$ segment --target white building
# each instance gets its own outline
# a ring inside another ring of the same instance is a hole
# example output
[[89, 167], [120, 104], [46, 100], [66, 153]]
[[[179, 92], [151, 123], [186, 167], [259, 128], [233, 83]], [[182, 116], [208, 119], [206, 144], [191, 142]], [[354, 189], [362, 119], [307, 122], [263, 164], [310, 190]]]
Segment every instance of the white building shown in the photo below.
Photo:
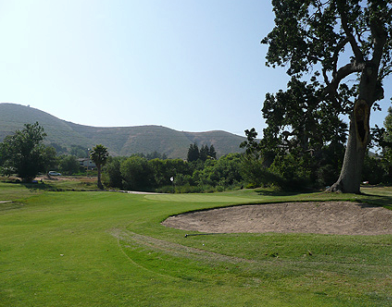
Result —
[[88, 158], [80, 158], [76, 160], [78, 161], [80, 166], [84, 167], [89, 170], [95, 169], [96, 167], [95, 163], [90, 159]]

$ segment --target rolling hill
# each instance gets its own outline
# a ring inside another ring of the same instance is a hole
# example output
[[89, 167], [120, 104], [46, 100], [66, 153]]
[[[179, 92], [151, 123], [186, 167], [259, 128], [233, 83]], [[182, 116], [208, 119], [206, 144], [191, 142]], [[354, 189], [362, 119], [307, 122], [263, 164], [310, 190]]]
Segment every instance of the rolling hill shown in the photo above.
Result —
[[242, 152], [238, 145], [246, 138], [223, 131], [195, 132], [189, 132], [179, 131], [164, 127], [151, 125], [147, 126], [121, 127], [98, 127], [86, 126], [73, 123], [60, 119], [45, 112], [31, 107], [10, 103], [0, 103], [0, 142], [6, 136], [12, 134], [14, 131], [22, 129], [24, 124], [38, 122], [45, 130], [47, 134], [46, 141], [47, 144], [56, 144], [70, 149], [71, 145], [78, 145], [87, 148], [91, 148], [97, 144], [101, 144], [107, 147], [111, 155], [116, 156], [128, 156], [137, 153], [142, 153], [147, 154], [155, 151], [162, 154], [166, 154], [170, 158], [186, 158], [187, 152], [190, 144], [196, 143], [200, 146], [205, 145], [214, 145], [218, 157], [230, 153]]

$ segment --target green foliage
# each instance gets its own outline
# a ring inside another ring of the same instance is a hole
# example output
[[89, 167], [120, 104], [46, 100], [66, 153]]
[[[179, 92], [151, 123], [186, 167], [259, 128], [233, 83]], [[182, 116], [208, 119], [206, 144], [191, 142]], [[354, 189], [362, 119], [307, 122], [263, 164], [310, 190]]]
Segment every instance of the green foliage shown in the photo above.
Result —
[[199, 159], [191, 163], [178, 159], [168, 159], [164, 160], [160, 159], [147, 160], [139, 155], [135, 155], [129, 158], [111, 158], [105, 168], [105, 185], [122, 189], [137, 190], [155, 190], [160, 192], [169, 190], [173, 193], [173, 189], [177, 192], [200, 192], [208, 190], [222, 190], [242, 185], [242, 176], [240, 171], [242, 160], [240, 154], [231, 154], [216, 160], [208, 160], [204, 162]]
[[90, 157], [92, 161], [96, 164], [97, 168], [99, 168], [105, 165], [107, 161], [109, 154], [106, 147], [100, 144], [94, 147], [90, 153]]
[[55, 148], [51, 146], [45, 146], [43, 150], [42, 155], [44, 162], [44, 172], [46, 173], [52, 169], [53, 169], [57, 168], [58, 164], [58, 157], [57, 157]]
[[195, 142], [194, 144], [190, 144], [190, 146], [188, 150], [187, 158], [188, 162], [198, 161], [200, 155], [198, 146]]
[[60, 171], [64, 174], [69, 175], [75, 174], [79, 172], [80, 170], [80, 165], [75, 156], [71, 155], [67, 155], [60, 157], [59, 164]]
[[[345, 144], [347, 125], [340, 120], [341, 115], [351, 115], [351, 127], [347, 153], [339, 179], [334, 185], [333, 190], [358, 192], [360, 181], [358, 174], [362, 168], [363, 156], [369, 141], [368, 115], [371, 108], [380, 108], [376, 102], [384, 97], [382, 80], [392, 73], [392, 5], [390, 1], [383, 0], [377, 1], [305, 1], [289, 0], [283, 1], [273, 0], [272, 4], [275, 15], [275, 27], [261, 42], [268, 45], [267, 65], [288, 67], [287, 74], [291, 76], [286, 91], [280, 91], [276, 94], [267, 94], [262, 112], [268, 126], [264, 131], [263, 149], [284, 148], [286, 153], [302, 148], [298, 160], [311, 150], [316, 157], [322, 155], [322, 151], [331, 143]], [[362, 105], [363, 111], [358, 113], [354, 111], [354, 105]], [[333, 166], [319, 165], [324, 168], [325, 173], [329, 173]], [[356, 139], [361, 139], [362, 145], [356, 145]], [[343, 83], [350, 77], [356, 81]]]
[[206, 161], [209, 157], [209, 149], [207, 145], [203, 145], [200, 150], [199, 155], [199, 159], [203, 160], [201, 161]]
[[282, 188], [290, 190], [302, 190], [310, 187], [311, 182], [310, 171], [306, 159], [309, 159], [311, 157], [299, 157], [291, 154], [289, 155], [278, 155], [269, 169], [269, 171], [277, 175], [277, 177], [281, 179], [274, 182]]
[[87, 147], [85, 147], [78, 145], [71, 145], [71, 147], [70, 154], [76, 157], [77, 158], [85, 158], [89, 157], [89, 151]]
[[67, 150], [67, 148], [60, 145], [56, 143], [52, 142], [50, 143], [51, 147], [53, 147], [56, 151], [56, 155], [64, 155], [68, 153]]
[[377, 184], [382, 183], [387, 184], [392, 182], [392, 108], [388, 108], [388, 113], [384, 121], [384, 127], [380, 128], [377, 125], [376, 128], [372, 129], [372, 134], [373, 148], [377, 149], [382, 151], [380, 155], [372, 156], [366, 156], [364, 163], [364, 167], [362, 179], [364, 181], [368, 181], [372, 184]]
[[212, 144], [209, 148], [207, 145], [202, 145], [202, 146], [199, 151], [199, 146], [195, 142], [194, 144], [190, 144], [190, 146], [188, 150], [187, 159], [188, 162], [193, 162], [199, 160], [203, 161], [203, 162], [209, 159], [216, 159], [216, 151], [213, 145]]
[[55, 162], [55, 152], [54, 148], [48, 147], [42, 143], [46, 135], [43, 128], [42, 128], [37, 121], [35, 124], [26, 124], [23, 130], [18, 130], [12, 135], [7, 136], [1, 146], [1, 153], [3, 164], [2, 173], [8, 175], [15, 173], [25, 182], [31, 182], [36, 177], [39, 172], [48, 170]]
[[94, 147], [90, 153], [90, 157], [97, 167], [98, 173], [98, 180], [97, 184], [98, 188], [103, 189], [103, 185], [101, 181], [101, 171], [102, 167], [106, 164], [109, 154], [106, 147], [100, 144]]
[[123, 189], [123, 178], [121, 174], [121, 169], [120, 171], [121, 164], [125, 159], [126, 158], [116, 157], [109, 157], [107, 162], [103, 170], [104, 172], [104, 181], [105, 185], [112, 188], [116, 188]]
[[150, 167], [146, 158], [142, 158], [138, 156], [133, 156], [128, 158], [122, 162], [120, 167], [121, 175], [123, 179], [123, 185], [125, 189], [130, 190], [150, 190], [152, 185], [153, 180], [153, 176], [152, 171]]
[[203, 177], [205, 178], [205, 182], [213, 186], [219, 186], [224, 189], [229, 186], [238, 185], [242, 182], [241, 168], [242, 160], [240, 154], [230, 154], [220, 158], [219, 160], [210, 160], [205, 166], [203, 172]]
[[331, 142], [346, 143], [347, 124], [343, 123], [338, 116], [342, 113], [332, 109], [330, 103], [319, 101], [314, 85], [309, 85], [294, 78], [288, 84], [288, 88], [286, 92], [280, 91], [275, 95], [267, 94], [262, 111], [264, 117], [268, 126], [264, 131], [264, 137], [262, 143], [262, 147], [271, 149], [275, 147], [284, 148], [289, 151], [295, 150], [299, 147], [304, 153], [310, 150], [316, 154], [327, 144]]
[[386, 174], [382, 160], [378, 158], [370, 157], [367, 155], [365, 158], [363, 172], [362, 177], [362, 181], [365, 181], [373, 185], [381, 183], [386, 183], [390, 182], [389, 176], [386, 176]]
[[384, 121], [384, 128], [381, 129], [377, 129], [378, 135], [377, 142], [378, 140], [378, 145], [382, 147], [383, 153], [383, 157], [389, 161], [392, 165], [392, 107], [388, 108], [388, 113]]
[[245, 152], [248, 158], [253, 158], [257, 160], [260, 157], [261, 143], [257, 142], [257, 138], [256, 140], [258, 134], [254, 128], [250, 129], [252, 130], [245, 130], [245, 132], [247, 139], [240, 144], [240, 148], [245, 148]]
[[208, 154], [211, 159], [215, 159], [217, 158], [217, 154], [215, 148], [213, 144], [211, 144], [209, 149], [209, 153]]

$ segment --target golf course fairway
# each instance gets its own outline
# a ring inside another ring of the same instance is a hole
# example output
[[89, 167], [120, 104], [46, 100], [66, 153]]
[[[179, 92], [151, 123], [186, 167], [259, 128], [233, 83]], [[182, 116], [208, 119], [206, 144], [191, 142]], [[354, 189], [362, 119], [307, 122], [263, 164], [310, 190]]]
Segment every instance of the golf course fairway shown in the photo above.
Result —
[[0, 201], [13, 201], [0, 203], [0, 306], [247, 306], [392, 306], [392, 235], [359, 236], [298, 233], [235, 233], [185, 236], [199, 233], [162, 226], [161, 222], [170, 216], [189, 211], [233, 205], [277, 202], [328, 201], [339, 200], [369, 203], [390, 209], [392, 202], [392, 188], [374, 188], [366, 190], [364, 195], [349, 195], [320, 193], [277, 195], [256, 190], [248, 190], [211, 194], [173, 194], [149, 195], [108, 192], [64, 192], [32, 191], [22, 185], [0, 183]]

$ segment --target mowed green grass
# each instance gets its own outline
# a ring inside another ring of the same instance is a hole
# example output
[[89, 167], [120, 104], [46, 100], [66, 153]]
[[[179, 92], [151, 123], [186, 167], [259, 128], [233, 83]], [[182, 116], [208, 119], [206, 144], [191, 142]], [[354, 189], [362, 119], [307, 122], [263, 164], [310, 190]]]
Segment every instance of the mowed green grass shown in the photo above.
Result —
[[392, 203], [392, 189], [386, 188], [365, 189], [365, 196], [316, 193], [278, 196], [268, 191], [243, 191], [215, 194], [167, 195], [136, 195], [108, 192], [62, 192], [32, 191], [21, 185], [0, 184], [0, 200], [14, 200], [11, 204], [0, 204], [0, 306], [392, 306], [392, 236], [351, 236], [300, 234], [222, 234], [185, 237], [188, 232], [164, 227], [159, 223], [168, 216], [186, 211], [246, 203], [323, 200], [355, 200], [388, 206]]

